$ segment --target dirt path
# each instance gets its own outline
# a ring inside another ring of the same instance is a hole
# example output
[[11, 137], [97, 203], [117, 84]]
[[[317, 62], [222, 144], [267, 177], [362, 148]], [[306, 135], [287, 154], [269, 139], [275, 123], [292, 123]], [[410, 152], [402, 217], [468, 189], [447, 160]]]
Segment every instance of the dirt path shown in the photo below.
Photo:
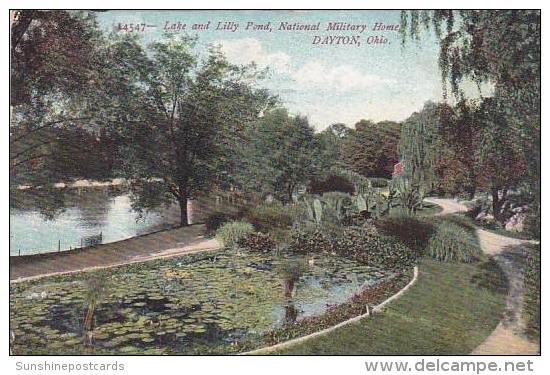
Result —
[[467, 211], [467, 207], [463, 204], [453, 199], [449, 199], [441, 198], [430, 197], [423, 200], [430, 203], [436, 204], [442, 207], [444, 209], [437, 215], [444, 215], [463, 212]]
[[[497, 261], [508, 281], [508, 294], [504, 317], [490, 336], [471, 353], [477, 355], [532, 355], [540, 353], [539, 345], [527, 340], [523, 334], [522, 310], [523, 298], [523, 254], [522, 245], [530, 241], [516, 239], [492, 233], [482, 229], [476, 229], [482, 250]], [[430, 198], [425, 200], [439, 205], [444, 208], [440, 215], [462, 212], [468, 210], [465, 206], [453, 199]]]
[[213, 249], [220, 247], [219, 243], [214, 239], [208, 239], [203, 236], [204, 230], [204, 225], [193, 225], [188, 227], [169, 230], [108, 244], [101, 245], [95, 248], [87, 249], [82, 249], [45, 254], [15, 257], [10, 257], [10, 281], [19, 279], [71, 272], [77, 272], [85, 270], [110, 267], [160, 258], [177, 256], [182, 254]]

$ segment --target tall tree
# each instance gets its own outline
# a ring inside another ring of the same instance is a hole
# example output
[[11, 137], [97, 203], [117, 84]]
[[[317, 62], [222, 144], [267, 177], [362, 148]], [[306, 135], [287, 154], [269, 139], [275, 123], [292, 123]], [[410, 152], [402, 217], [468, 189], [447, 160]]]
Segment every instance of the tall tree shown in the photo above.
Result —
[[249, 188], [264, 194], [272, 194], [278, 199], [287, 203], [292, 201], [293, 194], [300, 185], [304, 185], [319, 172], [318, 158], [316, 156], [318, 145], [314, 135], [314, 130], [309, 124], [307, 118], [300, 116], [290, 116], [285, 109], [279, 108], [268, 112], [247, 129], [246, 142], [242, 150], [242, 180]]
[[418, 39], [422, 37], [422, 25], [434, 31], [440, 47], [439, 61], [445, 93], [449, 85], [454, 96], [460, 100], [463, 96], [462, 84], [466, 81], [472, 81], [479, 85], [487, 83], [494, 85], [494, 97], [500, 103], [498, 107], [504, 120], [500, 125], [509, 127], [509, 132], [518, 135], [516, 149], [520, 149], [527, 164], [527, 172], [524, 176], [536, 198], [535, 206], [540, 215], [540, 98], [540, 59], [541, 55], [540, 40], [540, 10], [436, 10], [434, 11], [403, 11], [401, 15], [401, 31], [404, 44], [407, 38]]
[[331, 125], [322, 131], [314, 135], [316, 139], [318, 148], [317, 154], [319, 166], [322, 168], [321, 172], [325, 171], [328, 173], [331, 169], [343, 167], [342, 152], [342, 144], [350, 129], [341, 123], [336, 123]]
[[494, 99], [487, 99], [481, 105], [479, 119], [483, 127], [481, 138], [477, 154], [480, 166], [478, 181], [491, 194], [493, 215], [496, 220], [502, 223], [508, 218], [505, 216], [508, 193], [513, 189], [518, 188], [526, 174], [527, 162], [518, 144], [519, 134], [510, 130], [516, 127], [508, 125], [505, 113], [501, 107], [501, 103]]
[[398, 147], [400, 136], [401, 123], [386, 121], [376, 123], [366, 120], [362, 120], [355, 125], [355, 129], [350, 130], [345, 137], [342, 143], [342, 155], [344, 162], [349, 169], [366, 177], [378, 177], [391, 178], [393, 167], [399, 160]]
[[211, 188], [221, 164], [228, 138], [237, 135], [248, 122], [256, 118], [268, 105], [270, 98], [265, 90], [254, 89], [252, 85], [258, 78], [258, 72], [229, 64], [219, 49], [211, 48], [203, 58], [195, 51], [196, 40], [188, 37], [179, 37], [167, 35], [162, 41], [151, 44], [148, 51], [144, 50], [137, 38], [131, 36], [117, 37], [107, 49], [105, 56], [111, 67], [106, 73], [104, 92], [105, 105], [100, 105], [103, 120], [117, 131], [127, 141], [121, 151], [122, 165], [121, 174], [129, 180], [134, 199], [133, 206], [138, 211], [148, 210], [162, 204], [178, 203], [180, 208], [180, 225], [187, 225], [187, 203], [189, 199]]
[[90, 82], [97, 78], [98, 67], [97, 51], [99, 43], [99, 32], [92, 12], [62, 11], [19, 10], [13, 13], [14, 18], [11, 25], [10, 78], [10, 181], [20, 181], [23, 174], [27, 180], [34, 180], [40, 183], [49, 180], [52, 176], [48, 173], [46, 162], [52, 155], [53, 145], [60, 142], [56, 134], [56, 128], [82, 126], [88, 119], [81, 115], [78, 103], [82, 101], [90, 87]]
[[439, 115], [439, 133], [442, 139], [441, 148], [449, 148], [451, 152], [450, 156], [457, 165], [454, 171], [463, 174], [464, 186], [463, 190], [468, 194], [469, 199], [473, 199], [477, 188], [477, 177], [479, 162], [476, 156], [481, 140], [482, 121], [479, 117], [479, 110], [477, 101], [463, 99], [453, 108], [446, 105], [441, 105]]
[[437, 148], [439, 136], [438, 130], [440, 115], [440, 106], [431, 102], [426, 103], [421, 111], [413, 113], [403, 124], [399, 146], [399, 152], [404, 165], [404, 174], [413, 184], [423, 188], [426, 191], [432, 191], [437, 185], [437, 176], [433, 167], [437, 162], [439, 153]]

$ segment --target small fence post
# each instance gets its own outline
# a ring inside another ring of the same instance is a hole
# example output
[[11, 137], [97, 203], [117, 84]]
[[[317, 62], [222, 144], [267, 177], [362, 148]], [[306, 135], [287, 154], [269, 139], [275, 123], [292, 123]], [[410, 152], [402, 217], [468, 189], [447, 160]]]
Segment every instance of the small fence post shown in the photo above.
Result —
[[21, 256], [21, 251], [19, 248], [18, 252], [18, 256]]
[[58, 252], [60, 252], [60, 240], [58, 240]]
[[80, 240], [81, 244], [81, 248], [83, 248], [83, 237], [81, 237], [81, 242]]

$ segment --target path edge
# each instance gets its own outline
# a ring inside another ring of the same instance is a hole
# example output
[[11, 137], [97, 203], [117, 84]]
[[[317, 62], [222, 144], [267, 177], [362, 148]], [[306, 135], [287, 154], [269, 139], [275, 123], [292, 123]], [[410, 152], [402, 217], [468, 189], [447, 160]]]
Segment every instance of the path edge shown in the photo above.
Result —
[[400, 297], [411, 287], [415, 284], [418, 279], [419, 271], [418, 266], [415, 266], [413, 270], [413, 277], [410, 282], [395, 294], [385, 300], [366, 313], [349, 319], [332, 326], [305, 336], [300, 337], [286, 341], [270, 346], [264, 347], [250, 351], [237, 354], [239, 355], [249, 355], [268, 354], [275, 350], [289, 347], [306, 341], [310, 339], [324, 335], [342, 327], [358, 322], [363, 319], [368, 317], [373, 314], [381, 312], [387, 305]]
[[18, 278], [10, 280], [10, 285], [39, 279], [48, 277], [69, 275], [79, 273], [84, 273], [119, 267], [129, 265], [140, 263], [145, 263], [157, 260], [167, 259], [209, 251], [222, 250], [221, 244], [220, 246], [209, 248], [204, 248], [186, 251], [181, 253], [177, 253], [152, 257], [151, 258], [131, 260], [113, 264], [100, 266], [93, 266], [75, 270], [54, 272]]

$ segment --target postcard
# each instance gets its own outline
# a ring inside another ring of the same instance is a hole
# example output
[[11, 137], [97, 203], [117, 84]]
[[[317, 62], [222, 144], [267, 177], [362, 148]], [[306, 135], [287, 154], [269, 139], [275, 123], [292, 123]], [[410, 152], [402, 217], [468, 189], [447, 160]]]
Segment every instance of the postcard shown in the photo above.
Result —
[[91, 356], [320, 355], [540, 355], [541, 79], [541, 10], [21, 10], [10, 10], [9, 238], [9, 348], [11, 356]]

